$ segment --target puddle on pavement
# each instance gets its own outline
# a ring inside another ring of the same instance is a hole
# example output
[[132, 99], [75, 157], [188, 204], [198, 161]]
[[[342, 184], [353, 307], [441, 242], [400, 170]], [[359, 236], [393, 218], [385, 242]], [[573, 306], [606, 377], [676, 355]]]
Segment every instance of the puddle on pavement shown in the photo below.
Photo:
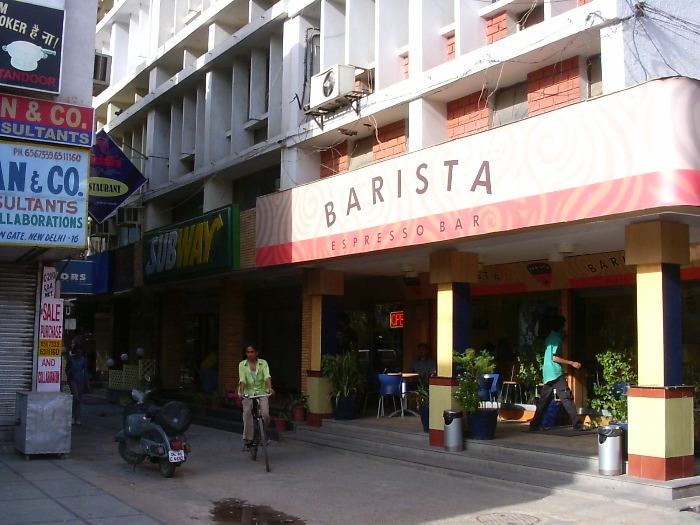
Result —
[[236, 499], [227, 499], [214, 502], [214, 507], [210, 512], [215, 523], [235, 525], [280, 525], [284, 524], [301, 525], [306, 524], [303, 520], [280, 512], [266, 506], [258, 506], [252, 505], [245, 501]]

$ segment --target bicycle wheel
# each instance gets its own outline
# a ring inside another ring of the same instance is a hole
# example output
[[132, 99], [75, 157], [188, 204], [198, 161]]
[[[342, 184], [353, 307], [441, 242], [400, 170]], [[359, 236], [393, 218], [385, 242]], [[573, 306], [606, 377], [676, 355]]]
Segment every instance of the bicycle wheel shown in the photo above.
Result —
[[269, 472], [270, 470], [267, 451], [267, 438], [265, 430], [264, 419], [261, 417], [257, 419], [259, 431], [260, 440], [260, 444], [262, 448], [266, 467], [266, 471]]

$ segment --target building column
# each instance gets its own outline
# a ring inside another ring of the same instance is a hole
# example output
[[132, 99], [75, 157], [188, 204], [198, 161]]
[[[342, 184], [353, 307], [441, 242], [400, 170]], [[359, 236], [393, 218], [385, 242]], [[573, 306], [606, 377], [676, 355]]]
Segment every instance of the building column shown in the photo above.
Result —
[[333, 414], [329, 397], [330, 385], [320, 372], [322, 349], [331, 347], [335, 348], [336, 341], [335, 334], [337, 297], [344, 295], [344, 272], [316, 269], [311, 269], [304, 272], [302, 307], [302, 358], [301, 367], [302, 371], [301, 386], [302, 391], [309, 396], [309, 410], [307, 416], [307, 424], [314, 426], [321, 426], [322, 420]]
[[478, 281], [478, 254], [455, 251], [443, 251], [430, 254], [430, 283], [437, 285], [437, 347], [436, 352], [437, 376], [430, 379], [430, 420], [429, 441], [432, 446], [444, 447], [444, 410], [460, 409], [452, 395], [457, 387], [457, 381], [453, 373], [453, 351], [463, 352], [471, 345], [471, 309], [470, 284]]
[[689, 262], [689, 230], [687, 225], [672, 222], [655, 221], [627, 225], [625, 232], [626, 262], [637, 266], [638, 385], [630, 388], [628, 394], [628, 475], [663, 481], [694, 476], [693, 387], [682, 387], [682, 306], [680, 265]]
[[239, 382], [238, 365], [244, 358], [244, 337], [245, 315], [244, 307], [245, 301], [245, 286], [243, 282], [225, 278], [221, 283], [221, 289], [219, 297], [219, 324], [218, 347], [218, 379], [219, 391], [224, 393], [237, 391]]

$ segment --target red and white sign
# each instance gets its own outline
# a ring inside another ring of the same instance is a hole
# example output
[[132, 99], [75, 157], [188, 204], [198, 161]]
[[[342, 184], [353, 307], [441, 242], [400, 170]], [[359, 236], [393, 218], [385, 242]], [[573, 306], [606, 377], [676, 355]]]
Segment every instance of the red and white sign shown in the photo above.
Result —
[[38, 352], [36, 382], [36, 392], [55, 392], [60, 391], [61, 371], [61, 356], [63, 336], [63, 299], [46, 298], [42, 300], [40, 320], [39, 347]]
[[90, 148], [93, 142], [93, 130], [94, 110], [89, 107], [84, 107], [6, 94], [0, 94], [0, 136], [27, 140], [53, 143]]

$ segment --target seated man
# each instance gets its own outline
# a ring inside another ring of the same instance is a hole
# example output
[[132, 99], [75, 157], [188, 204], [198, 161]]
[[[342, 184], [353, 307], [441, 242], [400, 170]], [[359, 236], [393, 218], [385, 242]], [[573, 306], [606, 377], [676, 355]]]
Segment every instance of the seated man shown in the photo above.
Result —
[[419, 379], [422, 384], [426, 386], [429, 384], [429, 378], [437, 374], [437, 366], [436, 361], [430, 356], [430, 346], [424, 342], [418, 343], [418, 356], [414, 359], [409, 368], [409, 372], [419, 374]]

